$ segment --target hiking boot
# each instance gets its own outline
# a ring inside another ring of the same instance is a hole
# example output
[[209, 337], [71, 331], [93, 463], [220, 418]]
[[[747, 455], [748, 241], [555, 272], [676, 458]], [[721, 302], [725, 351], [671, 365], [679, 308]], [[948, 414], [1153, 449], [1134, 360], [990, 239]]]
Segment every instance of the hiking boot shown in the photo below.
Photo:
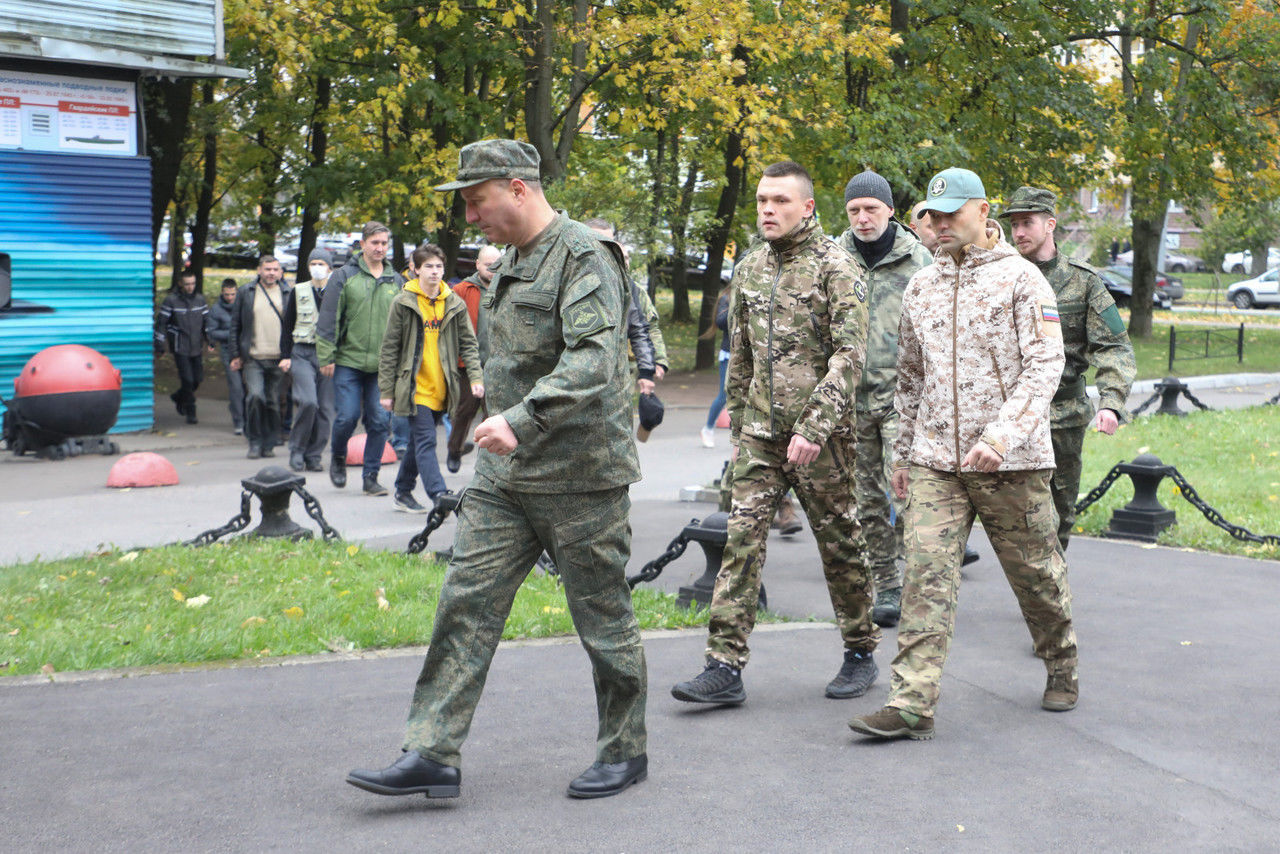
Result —
[[847, 725], [856, 732], [884, 739], [908, 738], [914, 740], [928, 740], [933, 738], [935, 732], [933, 719], [919, 716], [890, 706], [886, 706], [874, 714], [855, 717]]
[[338, 488], [344, 488], [347, 482], [346, 461], [345, 456], [333, 455], [331, 459], [331, 463], [329, 471], [330, 479], [333, 485]]
[[825, 695], [829, 698], [840, 699], [849, 699], [863, 695], [873, 683], [878, 675], [878, 667], [875, 662], [871, 651], [846, 650], [843, 663], [839, 672], [826, 687]]
[[745, 701], [745, 689], [738, 669], [714, 660], [709, 659], [703, 672], [693, 679], [685, 682], [677, 683], [671, 690], [672, 696], [681, 701], [697, 703], [718, 704], [739, 704]]
[[192, 403], [187, 405], [185, 415], [187, 424], [197, 424], [198, 422], [196, 411], [196, 405]]
[[1070, 711], [1076, 707], [1078, 699], [1078, 678], [1074, 672], [1049, 673], [1041, 704], [1043, 709], [1053, 711]]
[[305, 470], [305, 466], [304, 455], [299, 451], [291, 451], [289, 461], [289, 468], [295, 472], [301, 472]]
[[363, 478], [363, 491], [366, 496], [384, 496], [388, 494], [388, 490], [378, 483], [376, 476], [367, 476]]
[[892, 627], [897, 625], [900, 619], [901, 597], [901, 586], [889, 589], [883, 590], [878, 593], [872, 611], [872, 619], [875, 624], [881, 627]]
[[305, 458], [305, 470], [309, 472], [324, 472], [324, 467], [322, 462], [319, 457]]
[[793, 503], [790, 498], [786, 498], [776, 514], [774, 522], [782, 535], [789, 536], [802, 531], [802, 525], [799, 520]]
[[461, 464], [461, 457], [451, 453], [447, 455], [446, 463], [447, 469], [450, 473], [456, 473], [460, 470]]
[[413, 497], [411, 493], [401, 492], [396, 492], [393, 502], [396, 510], [409, 513], [420, 514], [427, 513], [428, 509], [422, 505]]

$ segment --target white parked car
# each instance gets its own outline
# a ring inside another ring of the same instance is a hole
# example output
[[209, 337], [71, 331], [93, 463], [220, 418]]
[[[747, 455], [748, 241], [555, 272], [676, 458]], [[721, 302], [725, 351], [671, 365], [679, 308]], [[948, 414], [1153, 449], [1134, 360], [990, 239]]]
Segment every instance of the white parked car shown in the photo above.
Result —
[[1257, 306], [1280, 306], [1280, 268], [1273, 268], [1257, 277], [1232, 284], [1227, 291], [1227, 299], [1240, 309], [1248, 309]]
[[[1200, 272], [1206, 270], [1204, 262], [1199, 258], [1167, 250], [1165, 257], [1164, 272], [1174, 273], [1191, 272]], [[1133, 251], [1129, 250], [1118, 254], [1114, 264], [1132, 267], [1133, 262]]]
[[[1251, 254], [1248, 250], [1241, 252], [1229, 253], [1225, 255], [1222, 265], [1222, 270], [1229, 273], [1240, 274], [1247, 274], [1251, 268]], [[1280, 248], [1270, 247], [1268, 251], [1268, 257], [1267, 266], [1268, 270], [1280, 267]]]

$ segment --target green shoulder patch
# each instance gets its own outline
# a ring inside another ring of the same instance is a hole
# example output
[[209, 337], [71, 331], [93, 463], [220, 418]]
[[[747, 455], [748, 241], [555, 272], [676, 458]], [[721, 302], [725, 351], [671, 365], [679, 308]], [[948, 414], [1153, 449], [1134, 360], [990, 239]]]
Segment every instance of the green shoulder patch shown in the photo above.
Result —
[[1100, 316], [1112, 333], [1118, 335], [1126, 331], [1123, 320], [1116, 306], [1113, 303], [1100, 313]]
[[596, 298], [592, 296], [581, 300], [568, 307], [565, 313], [565, 319], [571, 331], [578, 336], [583, 336], [591, 334], [608, 325], [604, 311]]

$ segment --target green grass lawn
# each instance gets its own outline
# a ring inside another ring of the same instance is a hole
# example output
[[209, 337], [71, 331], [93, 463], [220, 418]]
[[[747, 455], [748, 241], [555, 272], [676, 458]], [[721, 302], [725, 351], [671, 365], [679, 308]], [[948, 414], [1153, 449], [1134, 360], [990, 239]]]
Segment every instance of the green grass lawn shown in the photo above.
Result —
[[[1091, 491], [1115, 464], [1148, 452], [1176, 468], [1206, 503], [1218, 510], [1229, 523], [1242, 526], [1256, 534], [1280, 535], [1280, 406], [1264, 406], [1245, 409], [1209, 412], [1195, 411], [1184, 418], [1169, 416], [1145, 416], [1121, 428], [1114, 437], [1088, 431], [1085, 438], [1081, 494]], [[1162, 503], [1177, 514], [1177, 523], [1159, 537], [1162, 544], [1276, 560], [1280, 560], [1280, 546], [1252, 544], [1235, 539], [1211, 523], [1183, 497], [1168, 478], [1162, 482], [1158, 493]], [[1096, 535], [1108, 525], [1112, 511], [1133, 499], [1131, 480], [1122, 476], [1102, 499], [1078, 518], [1077, 529]]]
[[[79, 558], [8, 566], [0, 576], [0, 675], [253, 659], [287, 655], [376, 649], [427, 644], [445, 568], [425, 558], [338, 543], [237, 540], [204, 548], [175, 546], [125, 553], [115, 551]], [[521, 588], [503, 634], [506, 639], [569, 635], [574, 632], [563, 589], [555, 579], [535, 570]], [[707, 612], [677, 608], [674, 597], [643, 585], [634, 591], [633, 601], [641, 629], [705, 626]]]
[[[1212, 327], [1228, 334], [1229, 341], [1217, 334], [1212, 338], [1209, 345], [1211, 353], [1230, 353], [1226, 357], [1192, 360], [1180, 358], [1174, 361], [1172, 375], [1180, 377], [1199, 376], [1213, 374], [1247, 372], [1280, 373], [1280, 325], [1273, 328], [1245, 328], [1244, 362], [1236, 362], [1234, 335], [1240, 321], [1234, 322]], [[1161, 316], [1154, 326], [1151, 338], [1132, 338], [1137, 364], [1137, 379], [1157, 379], [1168, 375], [1169, 322]], [[1189, 355], [1203, 352], [1203, 340], [1196, 341], [1206, 327], [1186, 322], [1189, 318], [1179, 316], [1171, 321], [1178, 327], [1179, 353]], [[1092, 383], [1094, 374], [1091, 370], [1088, 378]]]

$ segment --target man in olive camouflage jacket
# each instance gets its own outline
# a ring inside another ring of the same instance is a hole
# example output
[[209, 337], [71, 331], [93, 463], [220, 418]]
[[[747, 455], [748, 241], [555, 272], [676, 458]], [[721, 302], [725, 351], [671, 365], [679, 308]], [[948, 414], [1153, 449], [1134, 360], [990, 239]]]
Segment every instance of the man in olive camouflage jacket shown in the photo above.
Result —
[[711, 606], [706, 669], [694, 679], [673, 686], [673, 697], [688, 702], [731, 704], [746, 700], [740, 672], [750, 658], [746, 639], [754, 626], [770, 519], [789, 488], [795, 489], [817, 540], [830, 595], [845, 648], [845, 663], [826, 689], [827, 697], [848, 698], [864, 694], [878, 673], [872, 654], [880, 635], [871, 618], [871, 585], [852, 493], [854, 395], [864, 359], [867, 327], [866, 288], [862, 270], [850, 255], [825, 235], [814, 218], [813, 184], [807, 172], [796, 163], [782, 162], [766, 167], [756, 192], [758, 224], [763, 240], [746, 253], [734, 270], [730, 355], [726, 386], [734, 464], [728, 539]]
[[895, 221], [892, 191], [886, 179], [869, 169], [850, 179], [845, 189], [845, 209], [851, 226], [837, 240], [866, 270], [869, 322], [866, 359], [856, 393], [856, 458], [854, 483], [857, 508], [876, 591], [873, 619], [879, 626], [895, 626], [899, 619], [902, 582], [896, 562], [903, 555], [901, 506], [894, 501], [895, 523], [890, 524], [889, 471], [899, 420], [893, 403], [897, 378], [898, 332], [904, 287], [917, 271], [933, 262], [932, 254], [911, 231]]
[[[1051, 484], [1059, 519], [1058, 540], [1066, 550], [1075, 520], [1075, 506], [1079, 494], [1084, 433], [1091, 421], [1099, 432], [1111, 436], [1127, 416], [1125, 406], [1136, 372], [1135, 354], [1114, 300], [1095, 271], [1086, 264], [1062, 257], [1055, 244], [1056, 194], [1046, 189], [1024, 186], [1015, 191], [1001, 217], [1009, 221], [1011, 238], [1020, 254], [1039, 268], [1055, 292], [1063, 336], [1066, 365], [1051, 407], [1051, 434], [1056, 464]], [[1091, 364], [1096, 370], [1096, 385], [1100, 399], [1096, 417], [1085, 390], [1085, 374]]]
[[906, 564], [898, 642], [887, 705], [877, 713], [856, 717], [849, 724], [855, 731], [882, 738], [932, 739], [941, 678], [953, 632], [963, 548], [975, 518], [981, 519], [1049, 674], [1040, 705], [1056, 712], [1074, 708], [1077, 697], [1077, 651], [1065, 562], [1055, 538], [1057, 521], [1048, 484], [1054, 463], [1049, 431], [1049, 404], [1060, 382], [1064, 361], [1060, 326], [1053, 291], [1040, 272], [986, 226], [989, 207], [981, 180], [971, 170], [952, 168], [937, 174], [928, 186], [927, 209], [941, 242], [934, 263], [911, 278], [903, 298], [896, 399], [901, 424], [894, 448], [893, 489], [905, 505]]

